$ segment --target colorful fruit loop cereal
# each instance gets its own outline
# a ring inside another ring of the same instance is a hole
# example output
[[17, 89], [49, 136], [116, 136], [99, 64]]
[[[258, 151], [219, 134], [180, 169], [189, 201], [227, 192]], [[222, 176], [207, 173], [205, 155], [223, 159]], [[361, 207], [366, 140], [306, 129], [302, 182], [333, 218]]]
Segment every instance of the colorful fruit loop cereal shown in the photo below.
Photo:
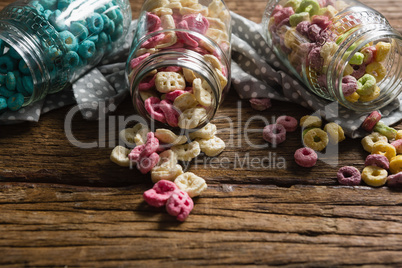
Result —
[[377, 166], [384, 169], [389, 169], [389, 162], [388, 158], [383, 155], [377, 154], [371, 154], [369, 155], [368, 155], [365, 161], [365, 166]]
[[[217, 108], [223, 98], [223, 94], [228, 90], [229, 71], [227, 59], [230, 55], [230, 15], [223, 3], [219, 0], [212, 0], [209, 5], [205, 6], [197, 0], [185, 1], [153, 1], [147, 0], [143, 7], [144, 15], [139, 19], [144, 21], [145, 30], [137, 31], [138, 39], [145, 36], [144, 42], [137, 44], [129, 60], [129, 75], [132, 87], [137, 74], [149, 57], [157, 57], [163, 53], [171, 52], [175, 55], [185, 55], [189, 50], [199, 55], [202, 62], [217, 76], [206, 75], [195, 62], [185, 66], [186, 61], [179, 56], [175, 61], [170, 58], [168, 66], [154, 68], [138, 83], [141, 97], [144, 101], [144, 106], [150, 118], [160, 122], [165, 123], [172, 127], [178, 127], [184, 129], [194, 129], [200, 127]], [[146, 96], [141, 92], [149, 92]]]
[[388, 176], [387, 183], [387, 185], [391, 187], [402, 186], [402, 172], [399, 172], [399, 173]]
[[396, 140], [390, 144], [396, 149], [397, 154], [402, 154], [402, 139], [397, 139], [399, 140]]
[[279, 124], [283, 125], [286, 130], [286, 132], [293, 132], [297, 129], [298, 125], [298, 121], [294, 117], [288, 116], [281, 116], [277, 118], [276, 123]]
[[319, 128], [321, 127], [322, 123], [322, 119], [316, 116], [306, 115], [307, 116], [303, 116], [300, 120], [300, 125], [303, 129], [308, 128], [314, 127]]
[[389, 169], [392, 174], [396, 174], [400, 172], [402, 172], [402, 155], [397, 155], [390, 160], [390, 164]]
[[361, 176], [363, 180], [367, 185], [376, 187], [385, 185], [386, 181], [387, 181], [388, 173], [385, 169], [375, 166], [366, 166], [363, 170]]
[[371, 153], [373, 154], [377, 154], [384, 155], [390, 162], [392, 158], [396, 156], [396, 149], [390, 144], [386, 142], [377, 142], [373, 145]]
[[352, 166], [344, 166], [339, 169], [337, 173], [337, 178], [339, 183], [344, 185], [353, 186], [359, 185], [361, 180], [361, 175], [359, 171], [359, 170]]
[[272, 100], [268, 98], [258, 99], [254, 98], [249, 100], [251, 107], [255, 110], [260, 111], [264, 111], [268, 109], [272, 106], [271, 101]]
[[[363, 22], [356, 18], [342, 16], [343, 11], [351, 6], [343, 1], [337, 0], [282, 0], [274, 2], [275, 6], [270, 13], [267, 32], [269, 38], [276, 51], [289, 61], [295, 72], [300, 74], [303, 79], [307, 79], [316, 91], [328, 92], [329, 88], [327, 84], [327, 72], [331, 62], [344, 42], [349, 42], [349, 37]], [[360, 43], [353, 43], [344, 54], [343, 59], [346, 67], [342, 78], [342, 93], [345, 100], [352, 103], [373, 101], [380, 96], [380, 89], [377, 85], [383, 80], [387, 72], [385, 63], [392, 51], [390, 43], [378, 40], [376, 44], [370, 43], [357, 49]]]
[[387, 143], [388, 141], [387, 137], [384, 136], [377, 132], [374, 132], [366, 136], [362, 139], [361, 143], [364, 149], [365, 150], [370, 153], [371, 153], [373, 149], [373, 145], [378, 142], [383, 142]]
[[343, 131], [342, 127], [335, 123], [329, 123], [324, 126], [324, 131], [327, 132], [329, 139], [329, 141], [333, 144], [337, 144], [345, 139], [344, 131]]
[[286, 139], [286, 130], [284, 126], [279, 124], [272, 124], [264, 127], [263, 132], [263, 139], [272, 144], [279, 144], [285, 141]]
[[190, 172], [186, 172], [178, 176], [174, 181], [174, 182], [179, 189], [188, 193], [188, 195], [192, 198], [200, 195], [203, 191], [207, 189], [207, 185], [204, 179]]
[[294, 155], [295, 161], [297, 164], [303, 167], [313, 167], [316, 163], [318, 158], [317, 154], [313, 149], [307, 147], [303, 148], [297, 149]]
[[371, 132], [379, 121], [380, 121], [381, 117], [381, 114], [377, 111], [373, 111], [364, 121], [361, 126], [362, 128], [368, 132]]
[[328, 136], [326, 132], [318, 128], [315, 128], [310, 130], [304, 135], [303, 140], [304, 145], [316, 151], [320, 151], [324, 150], [327, 145], [329, 141]]
[[[49, 72], [49, 77], [43, 79], [52, 86], [56, 83], [55, 87], [63, 88], [63, 84], [75, 79], [83, 72], [83, 67], [97, 64], [103, 56], [111, 53], [115, 45], [126, 32], [130, 20], [122, 8], [125, 4], [112, 0], [101, 1], [71, 0], [27, 0], [15, 7], [7, 7], [9, 13], [18, 12], [22, 16], [18, 19], [23, 23], [27, 23], [27, 28], [34, 29], [38, 24], [43, 32], [27, 31], [26, 35], [31, 35], [35, 42], [31, 42], [34, 49], [41, 50], [44, 54], [43, 63]], [[11, 44], [0, 39], [0, 76], [6, 79], [0, 78], [0, 99], [6, 99], [6, 105], [0, 105], [0, 113], [6, 110], [17, 111], [26, 103], [30, 102], [31, 97], [37, 98], [38, 92], [34, 93], [34, 80], [31, 75], [36, 72], [34, 63], [27, 62], [22, 58], [22, 54], [29, 54], [21, 45], [17, 52]], [[60, 79], [60, 73], [67, 70], [69, 74], [63, 74]], [[33, 17], [28, 19], [26, 13]], [[32, 9], [32, 14], [27, 11]], [[42, 89], [42, 84], [37, 87]], [[28, 7], [25, 10], [24, 4]]]

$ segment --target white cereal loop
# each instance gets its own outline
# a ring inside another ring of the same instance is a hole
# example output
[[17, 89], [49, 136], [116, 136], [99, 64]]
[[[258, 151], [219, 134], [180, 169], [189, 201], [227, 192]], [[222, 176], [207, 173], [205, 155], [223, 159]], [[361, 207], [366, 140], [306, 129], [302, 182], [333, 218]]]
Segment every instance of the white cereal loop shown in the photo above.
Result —
[[205, 139], [209, 139], [213, 137], [216, 134], [217, 130], [217, 126], [211, 123], [208, 123], [203, 127], [194, 132], [190, 133], [189, 135], [192, 140], [198, 138]]
[[116, 146], [113, 150], [110, 156], [110, 160], [118, 165], [125, 167], [129, 167], [130, 165], [130, 161], [128, 157], [128, 155], [130, 152], [130, 150], [122, 146]]
[[192, 6], [196, 4], [198, 4], [198, 0], [182, 0], [180, 1], [183, 7], [188, 7]]
[[220, 30], [226, 32], [226, 27], [224, 23], [219, 19], [210, 17], [207, 17], [207, 19], [210, 25], [208, 26], [211, 28]]
[[204, 17], [208, 16], [208, 9], [199, 4], [196, 4], [189, 7], [183, 7], [180, 9], [180, 13], [181, 15], [196, 14], [200, 14], [204, 16]]
[[222, 31], [217, 29], [209, 28], [206, 33], [206, 37], [207, 36], [219, 44], [224, 41], [227, 41], [229, 39], [227, 33], [226, 33]]
[[167, 8], [173, 9], [177, 9], [179, 10], [182, 8], [182, 4], [179, 2], [173, 2], [169, 3], [166, 7]]
[[216, 72], [218, 76], [221, 86], [221, 90], [223, 90], [226, 86], [228, 82], [228, 80], [227, 79], [219, 69], [215, 69]]
[[186, 172], [177, 177], [174, 181], [174, 182], [179, 189], [188, 193], [189, 196], [193, 198], [194, 197], [199, 196], [203, 191], [207, 189], [207, 185], [204, 179], [190, 172]]
[[124, 129], [119, 133], [120, 138], [130, 147], [134, 145], [133, 143], [138, 146], [139, 145], [145, 144], [145, 143], [147, 139], [147, 135], [149, 131], [149, 128], [145, 125], [139, 123], [134, 126], [135, 127]]
[[213, 55], [207, 54], [203, 56], [204, 60], [210, 63], [211, 63], [211, 65], [215, 68], [220, 70], [221, 71], [222, 71], [222, 67], [220, 61]]
[[152, 182], [156, 183], [157, 182], [161, 180], [168, 180], [173, 181], [175, 178], [183, 173], [182, 167], [178, 164], [177, 163], [177, 157], [175, 153], [171, 150], [163, 151], [160, 155], [160, 159], [157, 165], [153, 168], [151, 172], [151, 176]]
[[225, 9], [225, 7], [221, 0], [214, 0], [208, 5], [209, 15], [209, 16], [215, 18], [219, 17], [220, 13]]
[[156, 76], [155, 83], [156, 88], [159, 92], [163, 93], [167, 93], [176, 90], [184, 90], [186, 85], [185, 79], [184, 78], [180, 73], [172, 72], [158, 72]]
[[169, 0], [156, 0], [152, 1], [148, 1], [146, 2], [147, 4], [148, 5], [144, 6], [144, 10], [151, 10], [161, 7], [163, 7], [169, 4]]
[[163, 7], [159, 7], [159, 8], [154, 9], [150, 12], [152, 13], [160, 17], [160, 16], [165, 15], [171, 15], [173, 14], [173, 10], [170, 8]]
[[180, 145], [176, 145], [171, 148], [171, 149], [176, 155], [178, 160], [183, 161], [191, 161], [191, 160], [199, 155], [201, 151], [200, 148], [199, 144], [197, 141], [193, 141], [193, 142], [186, 144]]
[[218, 137], [215, 136], [209, 139], [197, 139], [198, 143], [199, 141], [201, 151], [205, 153], [208, 156], [213, 157], [218, 155], [224, 150], [226, 146], [224, 141]]
[[159, 141], [164, 143], [167, 144], [179, 145], [183, 144], [187, 142], [187, 137], [185, 136], [179, 136], [174, 133], [170, 130], [166, 129], [157, 129], [155, 133], [155, 137], [157, 137]]
[[175, 23], [172, 15], [164, 15], [160, 17], [161, 21], [161, 27], [164, 29], [175, 29]]
[[185, 129], [192, 129], [197, 127], [202, 121], [206, 116], [206, 110], [203, 108], [192, 108], [184, 111], [179, 117], [178, 124], [180, 128]]
[[152, 48], [148, 49], [144, 48], [139, 48], [141, 49], [138, 49], [136, 53], [136, 57], [138, 57], [142, 55], [147, 53], [154, 54], [158, 52], [159, 50], [160, 52], [160, 49]]
[[149, 98], [152, 97], [158, 97], [157, 93], [153, 91], [149, 91], [149, 90], [147, 91], [139, 91], [140, 96], [143, 101], [144, 101]]
[[184, 93], [175, 99], [173, 105], [181, 111], [184, 111], [188, 109], [196, 107], [198, 104], [197, 100], [196, 99], [192, 93], [186, 92]]
[[202, 87], [205, 85], [201, 82], [203, 81], [199, 78], [195, 78], [193, 82], [193, 92], [194, 96], [196, 99], [202, 106], [207, 107], [211, 106], [213, 102], [213, 95], [212, 91], [209, 86], [207, 87]]
[[193, 83], [193, 80], [197, 78], [195, 74], [192, 70], [185, 68], [183, 68], [183, 74], [185, 78], [186, 81], [190, 83]]
[[165, 33], [165, 37], [164, 38], [160, 43], [156, 45], [156, 48], [160, 49], [161, 48], [165, 48], [174, 45], [177, 41], [177, 37], [175, 32], [167, 32], [169, 33]]

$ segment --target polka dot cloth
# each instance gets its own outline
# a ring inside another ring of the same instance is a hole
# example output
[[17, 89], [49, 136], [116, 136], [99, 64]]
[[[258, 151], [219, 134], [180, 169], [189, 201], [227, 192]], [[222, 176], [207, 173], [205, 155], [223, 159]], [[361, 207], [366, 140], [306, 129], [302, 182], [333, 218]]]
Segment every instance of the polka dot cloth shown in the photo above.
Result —
[[134, 21], [131, 25], [131, 30], [122, 43], [117, 45], [118, 50], [106, 58], [95, 68], [89, 70], [72, 84], [72, 89], [68, 87], [62, 91], [55, 94], [50, 94], [43, 100], [34, 103], [15, 112], [7, 111], [0, 115], [0, 124], [13, 124], [28, 121], [38, 122], [41, 114], [49, 112], [55, 109], [63, 107], [68, 105], [77, 104], [84, 118], [90, 120], [95, 120], [99, 118], [99, 109], [103, 110], [101, 114], [105, 116], [104, 112], [114, 111], [127, 95], [128, 91], [125, 82], [125, 62], [128, 57], [129, 48], [131, 44], [136, 23]]
[[[367, 115], [354, 112], [339, 105], [335, 102], [326, 101], [312, 93], [298, 80], [292, 76], [270, 48], [264, 40], [261, 34], [261, 26], [242, 17], [232, 12], [232, 28], [233, 32], [232, 37], [232, 86], [237, 92], [240, 98], [244, 99], [257, 98], [268, 98], [297, 103], [312, 110], [312, 114], [319, 115], [330, 121], [334, 121], [343, 127], [347, 135], [353, 138], [361, 137], [366, 134], [358, 128], [361, 124]], [[383, 117], [382, 121], [387, 124], [392, 124], [398, 122], [402, 117], [402, 95], [399, 99], [393, 102], [381, 110]]]

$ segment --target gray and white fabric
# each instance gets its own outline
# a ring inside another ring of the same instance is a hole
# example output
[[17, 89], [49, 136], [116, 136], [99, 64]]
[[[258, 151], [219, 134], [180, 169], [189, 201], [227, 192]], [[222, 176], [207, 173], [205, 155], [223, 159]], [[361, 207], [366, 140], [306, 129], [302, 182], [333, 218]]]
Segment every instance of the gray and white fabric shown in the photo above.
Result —
[[[267, 98], [296, 103], [308, 108], [314, 113], [327, 119], [339, 123], [344, 129], [346, 134], [353, 138], [360, 137], [364, 134], [359, 127], [367, 115], [354, 112], [343, 107], [334, 102], [326, 101], [307, 90], [305, 86], [291, 75], [269, 47], [261, 35], [262, 26], [232, 12], [232, 45], [233, 49], [232, 58], [232, 86], [237, 92], [241, 99], [262, 98]], [[35, 103], [16, 112], [6, 112], [0, 116], [0, 123], [4, 124], [25, 121], [38, 121], [41, 114], [68, 105], [77, 103], [84, 118], [91, 120], [99, 119], [99, 112], [100, 106], [107, 110], [110, 104], [118, 105], [129, 94], [124, 79], [125, 64], [135, 28], [135, 22], [132, 22], [130, 34], [126, 38], [126, 43], [119, 48], [113, 56], [106, 59], [79, 79], [72, 85], [72, 89], [68, 88], [59, 93], [47, 96], [45, 100]], [[385, 124], [397, 123], [402, 117], [402, 95], [397, 100], [381, 110]]]

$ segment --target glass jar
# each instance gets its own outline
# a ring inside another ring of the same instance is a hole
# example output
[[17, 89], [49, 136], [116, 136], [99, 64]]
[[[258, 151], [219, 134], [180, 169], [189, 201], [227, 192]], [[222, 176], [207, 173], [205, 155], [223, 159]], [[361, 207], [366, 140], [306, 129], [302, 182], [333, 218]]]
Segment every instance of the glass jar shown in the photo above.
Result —
[[17, 110], [21, 107], [44, 98], [48, 94], [57, 92], [63, 89], [70, 83], [75, 80], [84, 72], [100, 62], [102, 58], [113, 53], [115, 47], [120, 45], [127, 33], [131, 20], [131, 10], [129, 0], [20, 0], [4, 8], [0, 13], [0, 99], [7, 99], [9, 110]]
[[349, 109], [359, 112], [366, 112], [384, 107], [397, 97], [402, 92], [402, 36], [390, 26], [389, 22], [378, 12], [355, 0], [270, 0], [266, 8], [263, 19], [263, 34], [266, 40], [275, 53], [291, 71], [300, 80], [315, 94], [326, 99], [338, 102]]
[[143, 5], [138, 22], [137, 30], [132, 43], [126, 69], [132, 101], [135, 109], [142, 117], [154, 122], [159, 126], [180, 129], [195, 129], [201, 127], [213, 118], [230, 86], [231, 24], [231, 17], [223, 1], [219, 0], [190, 0], [184, 1], [166, 0], [156, 1], [148, 0]]

